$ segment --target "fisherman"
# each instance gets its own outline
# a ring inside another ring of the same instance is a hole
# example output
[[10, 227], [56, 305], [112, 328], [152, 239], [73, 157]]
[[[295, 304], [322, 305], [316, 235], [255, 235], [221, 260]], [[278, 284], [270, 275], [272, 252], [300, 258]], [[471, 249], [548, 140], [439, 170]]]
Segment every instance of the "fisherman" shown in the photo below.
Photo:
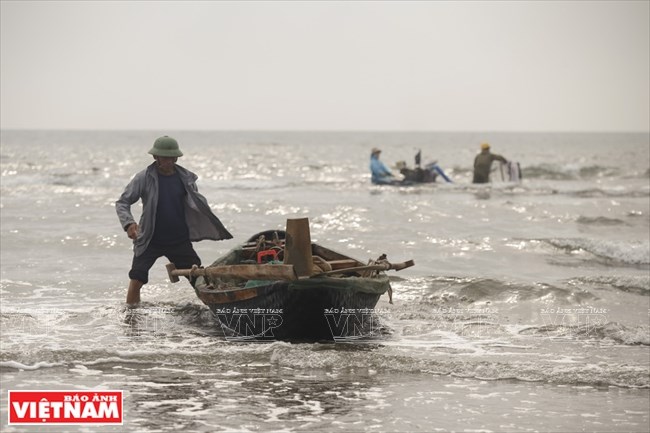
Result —
[[480, 147], [481, 151], [476, 157], [474, 163], [474, 170], [473, 183], [488, 183], [491, 169], [491, 165], [494, 160], [497, 160], [507, 164], [507, 160], [503, 156], [491, 153], [490, 150], [490, 145], [487, 143], [482, 143]]
[[[116, 211], [121, 225], [133, 243], [134, 254], [129, 275], [130, 279], [126, 301], [130, 306], [140, 303], [140, 291], [143, 285], [147, 283], [149, 271], [159, 257], [165, 256], [178, 268], [190, 268], [194, 265], [201, 266], [201, 261], [190, 242], [207, 239], [214, 240], [229, 239], [233, 237], [212, 212], [205, 197], [199, 194], [195, 183], [199, 176], [176, 164], [178, 157], [183, 156], [176, 140], [171, 137], [164, 136], [157, 139], [148, 153], [152, 154], [155, 161], [145, 169], [135, 175], [116, 202]], [[142, 199], [142, 214], [138, 224], [131, 213], [131, 205]]]
[[393, 184], [398, 182], [394, 177], [392, 173], [383, 163], [379, 158], [381, 150], [375, 147], [371, 151], [370, 165], [371, 177], [371, 182], [374, 184]]

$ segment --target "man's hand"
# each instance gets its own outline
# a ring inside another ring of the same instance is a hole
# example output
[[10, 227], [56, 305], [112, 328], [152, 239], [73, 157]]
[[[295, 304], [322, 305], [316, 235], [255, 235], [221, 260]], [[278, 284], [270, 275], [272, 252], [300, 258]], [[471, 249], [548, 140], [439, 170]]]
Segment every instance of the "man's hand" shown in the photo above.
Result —
[[137, 223], [131, 223], [127, 228], [127, 236], [131, 239], [135, 240], [137, 238], [138, 232], [139, 227]]

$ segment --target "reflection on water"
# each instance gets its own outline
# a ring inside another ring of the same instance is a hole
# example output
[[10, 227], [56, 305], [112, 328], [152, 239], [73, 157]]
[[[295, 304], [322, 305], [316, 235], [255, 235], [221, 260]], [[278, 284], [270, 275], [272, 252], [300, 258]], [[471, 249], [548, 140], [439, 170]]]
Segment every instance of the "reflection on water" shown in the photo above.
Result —
[[[365, 261], [384, 252], [397, 261], [413, 257], [417, 266], [391, 275], [394, 305], [380, 299], [388, 332], [372, 343], [346, 344], [237, 343], [227, 341], [217, 321], [188, 285], [171, 285], [162, 263], [155, 264], [138, 309], [125, 309], [123, 297], [133, 246], [117, 222], [113, 204], [132, 175], [152, 162], [147, 152], [151, 132], [2, 131], [2, 250], [0, 368], [0, 429], [11, 432], [26, 431], [6, 423], [8, 389], [123, 389], [125, 393], [125, 425], [118, 430], [107, 426], [101, 430], [138, 432], [289, 431], [648, 431], [650, 335], [648, 323], [649, 279], [648, 134], [492, 134], [492, 139], [511, 159], [521, 161], [525, 181], [511, 186], [494, 177], [491, 185], [471, 185], [476, 135], [459, 133], [297, 133], [177, 132], [188, 154], [181, 164], [200, 175], [198, 186], [235, 240], [195, 243], [196, 251], [208, 264], [259, 230], [282, 228], [287, 217], [310, 217], [312, 240]], [[407, 188], [371, 186], [368, 171], [368, 149], [378, 145], [391, 160], [410, 158], [415, 147], [435, 157], [455, 182]], [[85, 427], [71, 426], [66, 431], [90, 431]], [[60, 152], [50, 152], [54, 141]]]
[[[511, 381], [494, 382], [433, 376], [387, 375], [375, 371], [317, 372], [310, 374], [289, 368], [249, 365], [226, 371], [217, 371], [197, 377], [176, 369], [155, 368], [146, 372], [132, 370], [135, 377], [149, 376], [151, 380], [132, 385], [125, 401], [129, 429], [141, 431], [229, 431], [241, 429], [259, 431], [295, 430], [326, 431], [429, 431], [433, 427], [447, 431], [457, 430], [458, 426], [495, 431], [521, 431], [538, 427], [542, 423], [551, 431], [641, 431], [649, 425], [647, 408], [648, 390], [597, 389], [582, 386], [556, 387], [541, 384], [533, 386]], [[607, 408], [593, 404], [603, 399], [603, 393], [607, 396]], [[613, 422], [610, 415], [625, 417]]]
[[320, 372], [312, 374], [294, 369], [269, 365], [234, 365], [230, 368], [217, 368], [211, 373], [203, 372], [198, 376], [193, 372], [192, 361], [188, 360], [188, 370], [161, 366], [142, 370], [132, 366], [128, 369], [120, 368], [121, 372], [134, 377], [125, 401], [127, 419], [136, 420], [128, 427], [150, 431], [161, 429], [172, 432], [172, 427], [193, 430], [209, 426], [225, 430], [237, 429], [247, 425], [255, 430], [264, 425], [264, 430], [277, 430], [292, 425], [294, 421], [324, 423], [323, 417], [332, 419], [349, 414], [369, 404], [382, 404], [381, 392], [373, 385], [374, 377], [369, 374], [347, 374]]

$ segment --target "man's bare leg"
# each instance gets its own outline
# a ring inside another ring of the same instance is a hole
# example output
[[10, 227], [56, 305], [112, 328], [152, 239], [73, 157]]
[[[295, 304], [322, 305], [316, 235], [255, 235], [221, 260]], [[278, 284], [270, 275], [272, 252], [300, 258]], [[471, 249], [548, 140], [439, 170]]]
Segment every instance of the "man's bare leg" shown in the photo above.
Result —
[[140, 280], [131, 279], [129, 284], [126, 301], [127, 305], [136, 305], [140, 303], [140, 290], [144, 284]]

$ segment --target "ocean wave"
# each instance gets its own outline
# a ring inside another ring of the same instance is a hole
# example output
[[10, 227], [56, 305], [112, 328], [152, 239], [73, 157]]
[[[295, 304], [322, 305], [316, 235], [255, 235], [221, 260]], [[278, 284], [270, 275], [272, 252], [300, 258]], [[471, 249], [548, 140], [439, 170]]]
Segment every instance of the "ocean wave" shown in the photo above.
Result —
[[567, 338], [573, 340], [608, 340], [619, 344], [628, 345], [639, 345], [650, 346], [650, 326], [644, 326], [628, 327], [616, 322], [608, 322], [603, 324], [595, 323], [584, 323], [580, 325], [558, 324], [550, 324], [538, 327], [529, 327], [519, 332], [523, 335], [535, 335], [556, 338]]
[[271, 357], [272, 363], [281, 367], [294, 369], [298, 368], [311, 371], [318, 369], [333, 371], [343, 369], [353, 372], [373, 372], [373, 371], [429, 374], [485, 380], [511, 380], [557, 384], [601, 386], [614, 386], [632, 388], [650, 388], [650, 380], [646, 368], [625, 363], [575, 364], [559, 364], [551, 361], [539, 359], [535, 361], [488, 359], [476, 358], [474, 354], [465, 355], [457, 353], [451, 357], [448, 351], [438, 349], [438, 354], [425, 353], [405, 355], [400, 347], [386, 350], [381, 346], [377, 346], [355, 351], [321, 350], [317, 352], [301, 348], [276, 348]]
[[552, 164], [540, 164], [522, 168], [523, 178], [528, 179], [566, 180], [572, 180], [589, 179], [607, 177], [616, 177], [621, 175], [621, 169], [614, 167], [607, 167], [598, 165], [584, 166], [579, 166], [575, 164], [560, 165]]
[[650, 196], [650, 191], [646, 186], [641, 189], [611, 188], [590, 188], [572, 191], [563, 192], [567, 195], [582, 198], [605, 198], [609, 197], [624, 198], [638, 198]]
[[[322, 371], [330, 375], [380, 372], [384, 374], [399, 373], [439, 375], [487, 380], [511, 380], [557, 384], [600, 386], [615, 386], [631, 388], [650, 388], [650, 377], [647, 373], [647, 366], [628, 361], [624, 363], [610, 361], [593, 364], [586, 362], [558, 363], [556, 357], [548, 357], [543, 345], [540, 349], [546, 356], [530, 356], [536, 347], [523, 347], [520, 342], [514, 345], [498, 337], [480, 340], [472, 339], [458, 339], [458, 345], [449, 340], [429, 342], [421, 347], [408, 338], [397, 336], [363, 343], [355, 342], [340, 344], [294, 344], [279, 342], [254, 344], [248, 343], [228, 343], [216, 340], [210, 344], [194, 349], [189, 347], [172, 349], [143, 348], [139, 350], [125, 348], [87, 350], [77, 349], [58, 351], [40, 349], [30, 353], [2, 353], [1, 369], [30, 371], [48, 368], [62, 368], [71, 373], [86, 369], [115, 376], [117, 367], [144, 372], [161, 365], [168, 369], [179, 369], [192, 376], [196, 373], [205, 374], [206, 369], [215, 374], [233, 374], [243, 377], [260, 369], [281, 368], [301, 374], [312, 374], [316, 371]], [[615, 324], [605, 324], [597, 330], [597, 338], [633, 346], [648, 345], [647, 328], [628, 328]], [[538, 327], [529, 329], [520, 335], [545, 335], [555, 332], [560, 339], [565, 331], [560, 328]], [[569, 329], [578, 335], [578, 339], [593, 339], [586, 330], [580, 335], [581, 329]], [[523, 350], [527, 352], [525, 356], [516, 355]], [[643, 350], [630, 346], [628, 350]], [[513, 355], [504, 357], [509, 351]]]
[[602, 261], [606, 264], [613, 264], [646, 265], [650, 265], [650, 243], [642, 241], [634, 242], [621, 242], [596, 240], [580, 238], [558, 238], [554, 239], [540, 239], [553, 247], [564, 251], [568, 254], [572, 254], [584, 252], [591, 254]]
[[40, 369], [45, 368], [50, 368], [60, 366], [65, 364], [61, 363], [53, 362], [40, 361], [33, 364], [27, 364], [16, 361], [9, 360], [11, 361], [4, 361], [0, 362], [0, 369], [5, 369], [26, 370], [31, 371]]
[[574, 278], [568, 281], [569, 285], [582, 287], [586, 285], [596, 286], [600, 288], [608, 288], [611, 290], [620, 291], [645, 296], [650, 296], [650, 275], [646, 276], [590, 276]]
[[[396, 298], [402, 298], [413, 305], [423, 306], [428, 309], [439, 306], [458, 304], [485, 304], [499, 302], [510, 304], [518, 302], [545, 300], [552, 300], [568, 305], [577, 305], [598, 299], [595, 295], [585, 291], [576, 291], [574, 287], [568, 286], [564, 287], [545, 283], [532, 284], [488, 278], [477, 278], [446, 276], [432, 276], [434, 277], [416, 278], [399, 282], [393, 284]], [[402, 290], [406, 290], [407, 294], [401, 294]]]
[[598, 217], [591, 217], [581, 216], [576, 219], [576, 223], [586, 225], [611, 226], [624, 225], [628, 225], [625, 221], [615, 218], [609, 218], [600, 216]]
[[[431, 193], [443, 190], [447, 192], [472, 193], [477, 199], [488, 199], [493, 196], [546, 196], [553, 195], [586, 198], [644, 198], [650, 196], [650, 189], [646, 184], [605, 187], [598, 186], [580, 189], [570, 182], [556, 183], [550, 184], [546, 182], [525, 180], [521, 182], [503, 182], [497, 181], [486, 184], [458, 183], [450, 184], [437, 183], [399, 188], [400, 192], [408, 192], [414, 194]], [[398, 190], [391, 186], [388, 190]]]

